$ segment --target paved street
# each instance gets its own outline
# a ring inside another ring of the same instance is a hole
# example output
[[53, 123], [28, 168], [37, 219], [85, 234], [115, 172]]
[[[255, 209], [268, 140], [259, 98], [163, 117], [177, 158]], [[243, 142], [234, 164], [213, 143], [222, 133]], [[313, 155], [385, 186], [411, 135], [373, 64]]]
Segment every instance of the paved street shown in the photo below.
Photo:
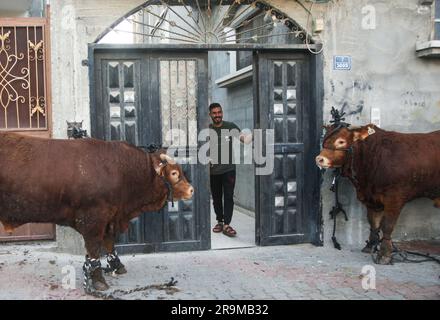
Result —
[[[440, 265], [432, 262], [426, 262], [418, 264], [403, 263], [387, 266], [374, 265], [376, 276], [375, 289], [364, 290], [362, 286], [363, 277], [374, 274], [368, 268], [362, 272], [364, 265], [373, 265], [370, 255], [359, 252], [361, 248], [345, 249], [340, 251], [330, 248], [307, 245], [291, 245], [289, 246], [261, 247], [196, 252], [166, 253], [123, 256], [121, 260], [126, 265], [128, 273], [117, 278], [105, 276], [112, 288], [105, 293], [119, 299], [271, 299], [440, 299]], [[0, 299], [96, 299], [83, 293], [81, 268], [83, 263], [83, 257], [53, 252], [54, 242], [29, 245], [5, 244], [0, 245]], [[69, 272], [75, 272], [75, 289], [65, 289], [69, 284]], [[174, 286], [168, 287], [162, 285], [169, 282], [172, 277], [176, 282]], [[375, 283], [364, 278], [365, 283], [371, 287]]]

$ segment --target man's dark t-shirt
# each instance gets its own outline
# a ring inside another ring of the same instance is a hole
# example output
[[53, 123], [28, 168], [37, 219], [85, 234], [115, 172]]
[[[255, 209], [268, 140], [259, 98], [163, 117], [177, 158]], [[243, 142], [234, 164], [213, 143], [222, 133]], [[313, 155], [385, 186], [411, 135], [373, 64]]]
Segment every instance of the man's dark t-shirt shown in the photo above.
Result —
[[[210, 171], [210, 175], [217, 175], [225, 173], [231, 171], [235, 170], [235, 164], [232, 163], [233, 154], [232, 149], [232, 143], [233, 137], [238, 138], [241, 130], [236, 124], [227, 121], [223, 121], [221, 127], [216, 127], [211, 124], [210, 123], [209, 128], [214, 130], [217, 134], [217, 146], [215, 143], [213, 137], [210, 138], [211, 144], [210, 143], [211, 153], [211, 158], [213, 158], [213, 148], [217, 148], [218, 152], [217, 157], [217, 164], [211, 164]], [[229, 162], [221, 164], [222, 155], [221, 152], [222, 148], [229, 148], [224, 150], [229, 150]], [[231, 130], [236, 129], [231, 132], [226, 134], [222, 134], [221, 130]]]

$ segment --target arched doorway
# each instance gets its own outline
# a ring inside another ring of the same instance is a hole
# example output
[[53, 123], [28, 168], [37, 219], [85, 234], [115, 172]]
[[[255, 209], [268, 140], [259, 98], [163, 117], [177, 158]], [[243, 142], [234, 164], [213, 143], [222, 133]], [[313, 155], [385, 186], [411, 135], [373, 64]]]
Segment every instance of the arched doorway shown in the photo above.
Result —
[[[89, 67], [91, 78], [91, 112], [92, 136], [103, 139], [127, 140], [133, 144], [144, 145], [152, 143], [185, 147], [188, 154], [179, 158], [187, 175], [198, 191], [192, 201], [180, 202], [174, 207], [169, 206], [157, 213], [148, 213], [133, 221], [127, 234], [120, 237], [119, 252], [176, 251], [206, 249], [211, 248], [208, 171], [207, 165], [190, 163], [191, 156], [200, 148], [202, 142], [197, 140], [197, 133], [209, 125], [207, 107], [213, 94], [210, 84], [211, 57], [216, 53], [230, 55], [229, 66], [234, 71], [229, 80], [240, 86], [240, 76], [247, 72], [254, 104], [249, 107], [252, 113], [253, 129], [262, 129], [264, 135], [271, 131], [274, 141], [270, 145], [274, 151], [264, 155], [267, 161], [259, 166], [273, 166], [269, 174], [253, 175], [255, 222], [255, 244], [260, 245], [287, 244], [309, 242], [320, 243], [319, 174], [312, 157], [319, 148], [320, 103], [319, 98], [319, 58], [309, 52], [317, 48], [305, 31], [293, 20], [263, 1], [241, 0], [151, 0], [132, 10], [116, 21], [89, 46]], [[184, 133], [165, 140], [168, 130], [177, 128]], [[114, 40], [124, 34], [123, 41]], [[258, 172], [258, 164], [253, 170]]]

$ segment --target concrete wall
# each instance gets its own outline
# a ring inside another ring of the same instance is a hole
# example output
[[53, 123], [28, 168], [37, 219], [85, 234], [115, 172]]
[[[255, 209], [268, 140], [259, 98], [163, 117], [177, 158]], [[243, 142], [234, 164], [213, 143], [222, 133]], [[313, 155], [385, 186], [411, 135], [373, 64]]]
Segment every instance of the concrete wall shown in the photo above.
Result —
[[[424, 60], [416, 57], [415, 48], [416, 41], [428, 41], [431, 33], [432, 19], [432, 7], [419, 5], [419, 0], [362, 0], [356, 1], [341, 0], [322, 4], [315, 4], [312, 9], [313, 16], [323, 18], [325, 22], [324, 30], [321, 36], [324, 47], [324, 123], [330, 120], [330, 110], [332, 106], [340, 108], [344, 106], [347, 113], [346, 121], [355, 125], [371, 123], [371, 108], [378, 108], [380, 112], [380, 121], [382, 129], [406, 132], [427, 132], [440, 129], [440, 59]], [[407, 204], [403, 210], [393, 235], [395, 239], [427, 239], [440, 237], [440, 210], [433, 207], [432, 201], [420, 199]], [[344, 181], [340, 191], [342, 203], [347, 210], [349, 218], [347, 223], [339, 216], [338, 237], [342, 245], [362, 245], [367, 238], [369, 229], [365, 209], [356, 198], [353, 188], [349, 182]], [[330, 178], [327, 172], [322, 188], [323, 214], [325, 226], [325, 244], [331, 245], [332, 222], [327, 215], [333, 204], [333, 194], [329, 192]], [[278, 0], [271, 0], [272, 4], [288, 14], [305, 27], [308, 14], [296, 3]], [[352, 69], [348, 71], [334, 71], [332, 60], [334, 55], [347, 55], [352, 57]], [[367, 17], [374, 9], [376, 23], [374, 29], [366, 29], [372, 20]]]

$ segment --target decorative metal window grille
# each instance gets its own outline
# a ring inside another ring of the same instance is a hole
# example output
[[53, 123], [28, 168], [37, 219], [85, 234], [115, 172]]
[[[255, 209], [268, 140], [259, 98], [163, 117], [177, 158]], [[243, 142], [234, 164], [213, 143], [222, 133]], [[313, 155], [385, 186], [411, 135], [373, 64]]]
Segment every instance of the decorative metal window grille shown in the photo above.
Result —
[[198, 86], [196, 74], [196, 60], [166, 60], [162, 59], [160, 62], [160, 85], [161, 89], [160, 94], [162, 129], [162, 135], [165, 139], [163, 145], [167, 147], [170, 146], [166, 141], [176, 147], [184, 146], [197, 147], [197, 114], [196, 110], [197, 104], [197, 92]]
[[[268, 43], [285, 43], [286, 39], [298, 39], [294, 42], [313, 42], [303, 29], [293, 20], [264, 1], [254, 0], [150, 0], [123, 16], [114, 23], [96, 39], [95, 43], [176, 43], [199, 44], [245, 44]], [[256, 20], [261, 22], [256, 24]]]
[[21, 23], [14, 24], [11, 20], [11, 24], [0, 22], [0, 129], [13, 130], [47, 130], [47, 66], [46, 31], [47, 26], [44, 24], [32, 25], [24, 25]]

